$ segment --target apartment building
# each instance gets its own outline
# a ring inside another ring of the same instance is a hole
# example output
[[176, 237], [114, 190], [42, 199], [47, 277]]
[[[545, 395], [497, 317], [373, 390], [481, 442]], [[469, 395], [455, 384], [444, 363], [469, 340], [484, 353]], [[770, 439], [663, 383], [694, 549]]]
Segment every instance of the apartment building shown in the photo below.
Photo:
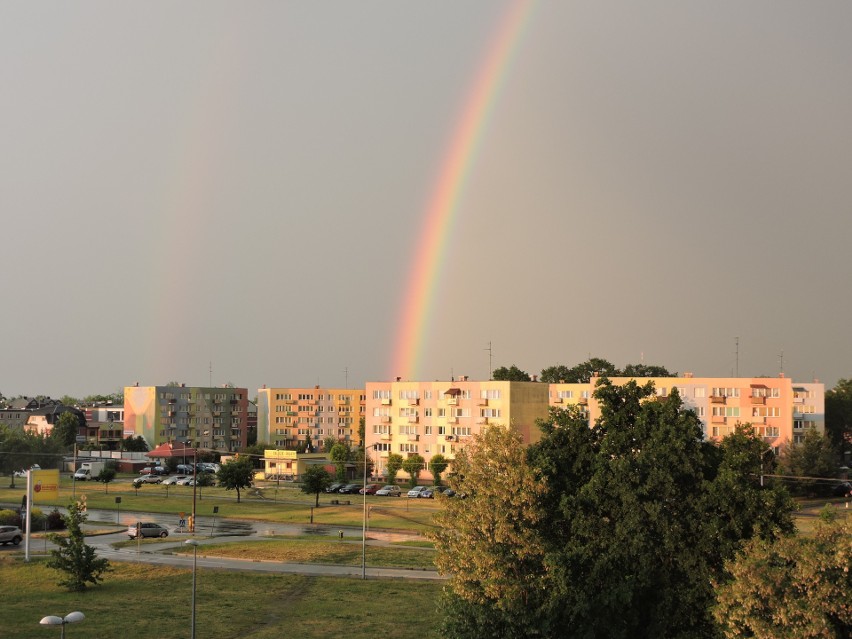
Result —
[[326, 438], [332, 437], [351, 446], [360, 446], [359, 421], [365, 414], [365, 395], [363, 389], [338, 389], [315, 386], [311, 388], [262, 388], [258, 390], [257, 411], [257, 443], [284, 449], [296, 449], [309, 441], [316, 450]]
[[247, 389], [228, 387], [189, 387], [181, 385], [124, 387], [124, 436], [142, 436], [151, 449], [163, 443], [181, 442], [190, 446], [227, 453], [238, 451], [246, 446], [248, 411]]
[[424, 458], [427, 468], [419, 475], [423, 479], [432, 479], [427, 465], [434, 455], [441, 454], [451, 461], [473, 436], [493, 424], [510, 425], [520, 433], [525, 443], [538, 441], [540, 434], [535, 424], [537, 419], [546, 417], [548, 413], [548, 385], [534, 382], [470, 381], [466, 376], [450, 381], [420, 382], [413, 381], [371, 382], [366, 385], [366, 409], [365, 440], [375, 464], [374, 474], [383, 475], [391, 452], [406, 456], [418, 454]]
[[[634, 380], [640, 383], [653, 382], [657, 397], [665, 398], [676, 388], [686, 407], [694, 410], [701, 420], [706, 440], [718, 440], [733, 432], [737, 423], [749, 423], [760, 436], [777, 452], [788, 442], [799, 442], [808, 428], [824, 433], [824, 383], [797, 383], [786, 377], [732, 378], [697, 378], [687, 374], [682, 377], [640, 378]], [[601, 415], [593, 395], [596, 379], [588, 384], [550, 384], [549, 401], [551, 406], [579, 405], [586, 412], [591, 424]], [[633, 378], [611, 378], [612, 383], [625, 384]]]

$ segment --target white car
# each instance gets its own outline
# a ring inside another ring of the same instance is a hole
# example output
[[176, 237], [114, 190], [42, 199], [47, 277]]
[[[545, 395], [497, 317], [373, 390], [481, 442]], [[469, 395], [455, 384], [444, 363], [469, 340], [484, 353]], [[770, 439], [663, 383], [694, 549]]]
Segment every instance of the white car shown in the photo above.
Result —
[[422, 496], [424, 492], [428, 491], [428, 487], [420, 485], [415, 487], [408, 491], [407, 497], [412, 498], [418, 498]]
[[176, 482], [174, 483], [177, 485], [194, 485], [194, 479], [191, 477], [184, 477]]
[[174, 485], [179, 484], [182, 480], [190, 478], [184, 475], [174, 475], [176, 476], [171, 476], [163, 480], [162, 483], [164, 485]]

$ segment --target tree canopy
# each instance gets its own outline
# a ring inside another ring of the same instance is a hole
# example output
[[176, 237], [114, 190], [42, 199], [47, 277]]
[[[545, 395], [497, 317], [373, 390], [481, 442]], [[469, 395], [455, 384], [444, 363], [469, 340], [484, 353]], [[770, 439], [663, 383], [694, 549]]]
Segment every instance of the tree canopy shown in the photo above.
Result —
[[254, 477], [254, 467], [250, 456], [238, 456], [221, 465], [216, 474], [220, 485], [227, 490], [236, 490], [237, 498], [237, 503], [240, 503], [241, 490], [252, 485]]
[[51, 551], [51, 557], [47, 563], [48, 567], [64, 573], [65, 577], [59, 580], [58, 584], [65, 587], [70, 591], [84, 591], [90, 583], [94, 585], [102, 581], [102, 574], [111, 570], [108, 559], [97, 557], [95, 548], [85, 544], [85, 538], [80, 524], [86, 521], [87, 517], [78, 504], [69, 504], [67, 514], [63, 518], [67, 528], [67, 535], [50, 534], [49, 538], [58, 547]]
[[301, 477], [301, 489], [303, 493], [315, 495], [316, 499], [315, 505], [319, 507], [319, 494], [327, 488], [332, 482], [332, 476], [321, 466], [316, 465], [312, 466], [308, 466]]
[[825, 432], [834, 446], [839, 452], [852, 451], [852, 379], [840, 379], [833, 388], [825, 392]]
[[513, 364], [510, 368], [503, 366], [496, 369], [492, 372], [492, 379], [495, 381], [531, 381], [530, 375]]
[[804, 479], [805, 477], [820, 478], [835, 478], [837, 474], [838, 460], [837, 452], [829, 436], [809, 428], [805, 433], [800, 443], [788, 443], [782, 451], [780, 458], [780, 464], [783, 474], [794, 477], [803, 478], [791, 483], [793, 492], [801, 494], [828, 494], [835, 483], [817, 479]]
[[541, 371], [541, 381], [547, 383], [589, 383], [593, 377], [669, 377], [676, 376], [676, 373], [671, 373], [664, 367], [659, 365], [637, 364], [627, 364], [624, 368], [620, 369], [607, 360], [602, 358], [593, 357], [588, 360], [580, 363], [570, 368], [564, 365], [557, 365], [546, 368]]
[[501, 440], [494, 427], [475, 437], [471, 450], [457, 455], [450, 486], [468, 495], [466, 501], [448, 502], [436, 534], [437, 565], [450, 576], [448, 596], [442, 602], [446, 637], [510, 636], [517, 637], [563, 637], [568, 627], [573, 637], [623, 638], [712, 637], [718, 632], [711, 610], [714, 600], [713, 581], [722, 577], [724, 561], [732, 557], [741, 541], [755, 536], [771, 539], [790, 530], [790, 501], [782, 487], [760, 485], [758, 470], [766, 445], [744, 431], [722, 448], [703, 441], [701, 422], [693, 411], [685, 409], [676, 390], [666, 398], [656, 397], [652, 383], [615, 385], [602, 378], [594, 392], [602, 414], [591, 428], [580, 408], [552, 409], [548, 420], [541, 421], [542, 439], [524, 451], [508, 431]]

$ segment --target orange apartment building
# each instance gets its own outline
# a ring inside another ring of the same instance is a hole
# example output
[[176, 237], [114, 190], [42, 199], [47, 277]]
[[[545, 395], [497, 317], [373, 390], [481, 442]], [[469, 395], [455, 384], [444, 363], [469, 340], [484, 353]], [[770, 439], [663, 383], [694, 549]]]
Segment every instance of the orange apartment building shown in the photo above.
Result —
[[[392, 453], [408, 456], [418, 454], [424, 458], [427, 466], [420, 474], [420, 478], [426, 480], [433, 479], [427, 465], [434, 455], [440, 454], [452, 461], [459, 450], [475, 435], [492, 424], [510, 425], [520, 433], [525, 444], [539, 440], [539, 432], [534, 422], [548, 415], [548, 385], [534, 382], [474, 381], [465, 377], [450, 381], [420, 382], [413, 381], [373, 382], [366, 384], [366, 411], [365, 434], [366, 445], [374, 450], [368, 454], [375, 462], [374, 474], [384, 475], [388, 456]], [[402, 471], [399, 476], [407, 477]]]
[[[733, 432], [736, 423], [750, 423], [756, 431], [777, 453], [788, 442], [798, 443], [808, 428], [824, 433], [824, 384], [794, 382], [787, 377], [731, 378], [697, 378], [688, 374], [675, 378], [641, 378], [634, 380], [640, 383], [653, 382], [658, 396], [665, 397], [676, 388], [686, 407], [694, 410], [703, 423], [705, 439], [718, 440]], [[586, 409], [591, 425], [601, 413], [593, 396], [594, 382], [587, 384], [550, 384], [549, 401], [551, 406], [580, 405]], [[614, 384], [624, 384], [632, 378], [611, 378]]]
[[334, 389], [315, 386], [311, 388], [262, 388], [258, 390], [257, 415], [257, 443], [284, 449], [294, 449], [310, 439], [315, 450], [319, 450], [324, 438], [333, 437], [353, 447], [361, 445], [358, 428], [360, 419], [365, 415], [365, 397], [363, 389]]

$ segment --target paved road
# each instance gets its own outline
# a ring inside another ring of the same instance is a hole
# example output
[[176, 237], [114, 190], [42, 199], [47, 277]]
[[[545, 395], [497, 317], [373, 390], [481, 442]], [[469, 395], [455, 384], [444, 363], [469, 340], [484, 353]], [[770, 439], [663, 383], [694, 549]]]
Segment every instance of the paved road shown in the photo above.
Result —
[[[345, 538], [361, 537], [362, 528], [289, 524], [261, 521], [238, 520], [206, 517], [198, 517], [195, 535], [179, 530], [175, 516], [130, 511], [121, 513], [119, 523], [128, 526], [139, 520], [158, 522], [169, 529], [171, 535], [161, 543], [148, 543], [116, 549], [111, 546], [114, 542], [127, 540], [126, 530], [121, 529], [113, 533], [87, 537], [87, 543], [96, 548], [99, 556], [116, 561], [134, 562], [192, 567], [193, 556], [174, 554], [167, 552], [183, 545], [192, 536], [199, 542], [197, 561], [199, 567], [272, 573], [287, 573], [320, 576], [339, 576], [362, 577], [362, 567], [324, 564], [301, 564], [270, 561], [244, 560], [205, 556], [204, 545], [233, 541], [263, 540], [276, 535], [292, 536], [309, 534], [336, 539], [342, 529]], [[367, 578], [397, 578], [427, 580], [445, 579], [433, 570], [374, 568], [367, 565], [366, 572]], [[387, 545], [393, 542], [423, 539], [415, 533], [371, 530], [368, 533], [368, 545]], [[91, 530], [107, 524], [116, 525], [116, 513], [109, 510], [90, 510], [86, 527]], [[31, 540], [31, 554], [42, 554], [46, 545], [42, 539]]]

